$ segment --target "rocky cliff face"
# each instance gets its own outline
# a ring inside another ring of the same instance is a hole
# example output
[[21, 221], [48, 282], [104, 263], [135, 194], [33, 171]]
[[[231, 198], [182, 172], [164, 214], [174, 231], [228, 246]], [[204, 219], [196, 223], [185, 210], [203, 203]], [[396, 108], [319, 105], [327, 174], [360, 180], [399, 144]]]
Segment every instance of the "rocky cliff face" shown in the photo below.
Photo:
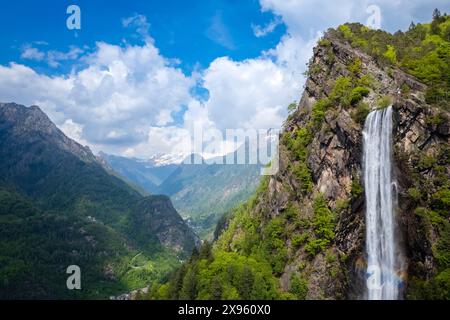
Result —
[[167, 247], [184, 256], [191, 253], [194, 248], [200, 244], [198, 237], [194, 233], [187, 225], [175, 209], [172, 204], [169, 197], [160, 195], [146, 197], [136, 204], [132, 214], [133, 216], [134, 229], [143, 235], [143, 242], [145, 245], [145, 236], [149, 233], [156, 235], [160, 243]]
[[[394, 105], [396, 109], [395, 120], [394, 142], [396, 166], [396, 176], [398, 181], [399, 195], [399, 215], [400, 227], [404, 242], [403, 243], [408, 264], [406, 279], [407, 287], [405, 293], [405, 298], [448, 298], [448, 291], [441, 292], [443, 284], [448, 290], [449, 286], [448, 280], [441, 279], [444, 272], [440, 273], [444, 265], [448, 264], [448, 256], [450, 248], [448, 221], [449, 205], [448, 182], [450, 175], [450, 152], [449, 143], [450, 133], [449, 112], [426, 104], [418, 94], [398, 100]], [[426, 292], [436, 286], [436, 293]]]
[[28, 108], [23, 108], [23, 106], [13, 103], [0, 103], [0, 118], [1, 116], [3, 126], [9, 126], [11, 129], [10, 133], [18, 139], [25, 139], [32, 143], [32, 142], [45, 137], [50, 139], [52, 143], [64, 150], [76, 155], [81, 159], [86, 161], [93, 162], [95, 158], [89, 148], [82, 146], [64, 135], [48, 117], [38, 106], [31, 106]]
[[[280, 142], [280, 171], [269, 179], [267, 189], [259, 194], [249, 214], [253, 220], [258, 222], [261, 233], [276, 219], [283, 222], [286, 233], [281, 237], [287, 249], [284, 266], [279, 275], [281, 290], [287, 292], [293, 292], [293, 278], [302, 279], [307, 288], [303, 299], [360, 299], [364, 297], [366, 264], [364, 214], [365, 202], [361, 176], [362, 148], [362, 132], [364, 120], [369, 111], [393, 105], [394, 113], [394, 142], [396, 166], [395, 175], [398, 182], [399, 198], [397, 217], [402, 248], [406, 257], [404, 269], [397, 272], [403, 281], [405, 297], [415, 297], [416, 290], [425, 282], [437, 276], [436, 246], [449, 246], [440, 240], [440, 228], [427, 213], [433, 208], [432, 195], [439, 191], [443, 183], [439, 179], [448, 179], [450, 172], [448, 151], [450, 133], [449, 112], [426, 103], [424, 98], [426, 86], [410, 75], [393, 66], [379, 64], [375, 59], [354, 48], [344, 40], [329, 31], [319, 43], [309, 64], [308, 78], [298, 108], [288, 118]], [[231, 236], [219, 238], [219, 245], [233, 251], [240, 251], [240, 240], [247, 231], [245, 226], [235, 222]]]

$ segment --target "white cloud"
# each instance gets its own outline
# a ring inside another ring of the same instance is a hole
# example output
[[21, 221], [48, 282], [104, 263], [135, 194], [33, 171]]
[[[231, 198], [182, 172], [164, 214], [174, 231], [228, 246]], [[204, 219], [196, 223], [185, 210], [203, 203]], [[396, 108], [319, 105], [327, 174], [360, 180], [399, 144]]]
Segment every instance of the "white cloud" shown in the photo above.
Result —
[[278, 18], [280, 17], [276, 17], [271, 21], [267, 24], [268, 25], [263, 26], [252, 24], [251, 25], [254, 35], [259, 38], [259, 37], [263, 37], [270, 33], [272, 33], [275, 29], [276, 27], [282, 23], [281, 19]]
[[122, 47], [99, 42], [95, 52], [86, 58], [87, 67], [81, 70], [65, 76], [48, 77], [37, 73], [30, 68], [14, 63], [8, 66], [0, 66], [0, 99], [4, 101], [13, 101], [27, 105], [36, 104], [41, 106], [58, 125], [67, 129], [67, 119], [83, 126], [78, 132], [77, 140], [84, 139], [96, 150], [103, 149], [108, 152], [121, 153], [126, 147], [146, 141], [149, 127], [156, 124], [164, 125], [170, 120], [172, 111], [178, 111], [180, 107], [191, 100], [190, 90], [196, 82], [184, 75], [182, 71], [172, 66], [150, 42], [140, 46], [130, 46]]
[[[55, 50], [44, 51], [36, 47], [26, 44], [22, 49], [21, 55], [21, 59], [25, 59], [39, 61], [45, 61], [50, 67], [55, 68], [59, 67], [62, 61], [75, 60], [79, 58], [84, 52], [81, 48], [74, 46], [70, 46], [68, 51], [64, 52]], [[47, 43], [35, 42], [36, 45], [48, 45]]]
[[165, 154], [169, 153], [174, 154], [182, 154], [186, 155], [190, 153], [191, 149], [191, 135], [190, 131], [184, 128], [180, 128], [175, 126], [170, 126], [162, 127], [152, 126], [147, 129], [145, 140], [131, 147], [126, 149], [124, 154], [131, 157], [148, 158], [156, 154]]
[[[285, 115], [285, 106], [295, 98], [298, 83], [292, 79], [288, 73], [281, 67], [268, 58], [251, 59], [239, 62], [235, 62], [225, 57], [214, 60], [203, 75], [204, 86], [209, 92], [209, 99], [204, 103], [210, 118], [219, 129], [236, 128], [257, 128], [279, 127]], [[262, 114], [268, 114], [265, 118]]]
[[70, 46], [69, 50], [66, 52], [56, 51], [52, 50], [47, 52], [46, 54], [47, 58], [46, 59], [49, 66], [54, 68], [59, 67], [62, 61], [73, 60], [75, 60], [79, 58], [84, 52], [82, 49], [75, 46]]
[[50, 77], [36, 73], [33, 69], [16, 63], [12, 63], [8, 66], [4, 66], [0, 65], [0, 100], [21, 103], [27, 105], [35, 104], [41, 106], [45, 106], [45, 110], [53, 120], [60, 124], [67, 119], [65, 112], [59, 114], [56, 109], [58, 105], [63, 106], [67, 104], [67, 93], [71, 87], [71, 81], [63, 77]]
[[25, 46], [22, 51], [21, 56], [22, 59], [27, 59], [40, 61], [44, 59], [45, 57], [45, 53], [36, 48], [28, 46]]
[[[194, 125], [201, 125], [205, 131], [217, 129], [238, 128], [249, 128], [260, 129], [280, 126], [286, 115], [286, 106], [298, 97], [303, 77], [300, 71], [304, 60], [297, 53], [309, 55], [309, 48], [303, 48], [304, 42], [295, 42], [292, 37], [286, 35], [277, 47], [262, 54], [259, 58], [237, 61], [224, 57], [215, 59], [207, 69], [188, 77], [169, 60], [161, 55], [150, 38], [141, 46], [120, 46], [99, 42], [93, 53], [83, 57], [86, 67], [66, 76], [48, 77], [22, 65], [13, 64], [8, 67], [0, 66], [0, 99], [40, 105], [67, 134], [78, 141], [86, 142], [95, 150], [144, 157], [157, 153], [187, 153], [191, 150], [189, 142]], [[148, 24], [141, 15], [123, 21], [124, 26], [133, 26], [140, 29], [141, 34], [148, 34]], [[208, 101], [200, 101], [191, 95], [191, 89], [199, 82], [209, 91]], [[180, 111], [182, 106], [186, 107], [181, 124], [174, 127], [172, 114]], [[217, 150], [228, 150], [229, 144], [215, 146]], [[216, 32], [225, 30], [223, 24]]]
[[142, 37], [142, 39], [146, 42], [153, 42], [153, 40], [150, 35], [149, 31], [150, 27], [150, 25], [147, 20], [146, 16], [138, 14], [123, 19], [122, 21], [122, 25], [127, 28], [130, 27], [135, 29], [137, 34]]
[[173, 122], [173, 119], [171, 115], [171, 111], [166, 109], [162, 110], [160, 110], [157, 116], [156, 121], [156, 125], [160, 126], [164, 126], [168, 124], [169, 123]]
[[82, 138], [82, 136], [83, 126], [72, 121], [74, 120], [70, 119], [67, 119], [60, 127], [60, 128], [64, 133], [65, 135], [83, 145], [88, 145], [88, 142]]
[[286, 25], [290, 34], [300, 36], [305, 39], [308, 39], [319, 31], [323, 31], [330, 27], [338, 25], [343, 22], [349, 21], [353, 7], [365, 1], [357, 1], [347, 0], [337, 1], [317, 0], [313, 1], [309, 0], [259, 0], [263, 11], [271, 11], [275, 14], [281, 17], [283, 21]]
[[331, 27], [335, 27], [346, 22], [360, 22], [365, 24], [370, 14], [365, 11], [371, 5], [376, 5], [380, 7], [382, 21], [381, 28], [393, 32], [402, 29], [406, 29], [412, 20], [416, 22], [430, 21], [433, 8], [439, 8], [442, 10], [450, 10], [450, 2], [447, 0], [431, 0], [427, 1], [419, 0], [342, 0], [338, 1], [320, 0], [259, 0], [263, 11], [270, 11], [281, 17], [288, 28], [288, 32], [293, 35], [300, 35], [306, 40], [318, 32], [323, 31]]
[[236, 47], [234, 43], [233, 39], [228, 28], [223, 21], [221, 12], [216, 12], [216, 14], [212, 17], [211, 22], [206, 34], [210, 39], [224, 47], [230, 50], [234, 50]]

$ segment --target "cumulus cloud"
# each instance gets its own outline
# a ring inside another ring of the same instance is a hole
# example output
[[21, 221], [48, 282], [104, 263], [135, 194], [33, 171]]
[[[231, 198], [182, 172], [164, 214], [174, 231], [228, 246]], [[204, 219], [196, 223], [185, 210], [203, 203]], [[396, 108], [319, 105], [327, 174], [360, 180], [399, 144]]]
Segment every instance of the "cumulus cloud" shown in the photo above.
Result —
[[146, 139], [141, 142], [126, 149], [124, 153], [126, 156], [144, 158], [148, 158], [156, 154], [181, 154], [186, 155], [191, 152], [191, 132], [187, 129], [174, 126], [167, 126], [163, 127], [154, 126], [147, 128]]
[[297, 89], [295, 81], [278, 65], [268, 58], [251, 59], [237, 62], [225, 57], [214, 60], [203, 75], [204, 86], [209, 92], [209, 98], [205, 103], [210, 118], [220, 129], [233, 128], [262, 128], [279, 127], [285, 115], [285, 105], [294, 100]]
[[95, 51], [86, 58], [87, 67], [69, 75], [51, 77], [40, 74], [28, 67], [14, 63], [7, 66], [0, 66], [0, 98], [5, 101], [15, 101], [29, 105], [36, 104], [41, 106], [59, 126], [66, 128], [73, 123], [67, 123], [67, 119], [82, 126], [74, 137], [78, 140], [83, 139], [96, 149], [102, 148], [106, 151], [119, 153], [127, 146], [140, 143], [146, 140], [148, 135], [148, 128], [156, 123], [164, 125], [171, 121], [171, 112], [176, 112], [191, 99], [190, 91], [196, 82], [184, 75], [182, 71], [172, 66], [150, 42], [140, 46], [129, 46], [123, 47], [99, 42]]

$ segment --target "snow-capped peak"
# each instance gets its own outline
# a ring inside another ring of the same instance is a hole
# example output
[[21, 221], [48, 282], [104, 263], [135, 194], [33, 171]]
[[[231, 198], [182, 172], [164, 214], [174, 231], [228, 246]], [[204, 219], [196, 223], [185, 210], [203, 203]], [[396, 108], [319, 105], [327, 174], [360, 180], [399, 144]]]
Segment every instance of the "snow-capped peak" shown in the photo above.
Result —
[[154, 166], [158, 167], [170, 165], [175, 164], [180, 164], [184, 161], [187, 156], [188, 158], [188, 154], [184, 153], [175, 153], [173, 154], [157, 154], [149, 158], [149, 162], [153, 163]]

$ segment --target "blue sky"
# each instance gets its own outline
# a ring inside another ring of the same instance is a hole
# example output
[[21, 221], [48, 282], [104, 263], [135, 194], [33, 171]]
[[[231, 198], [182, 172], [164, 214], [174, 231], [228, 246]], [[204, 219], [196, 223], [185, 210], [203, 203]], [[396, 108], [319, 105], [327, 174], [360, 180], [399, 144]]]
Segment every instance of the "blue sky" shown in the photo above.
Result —
[[[53, 50], [66, 51], [71, 46], [94, 48], [96, 41], [118, 44], [125, 40], [132, 44], [141, 44], [141, 39], [131, 30], [123, 27], [122, 19], [138, 14], [146, 16], [156, 46], [164, 57], [179, 59], [184, 72], [189, 73], [196, 68], [206, 68], [216, 57], [228, 56], [235, 60], [257, 57], [264, 50], [270, 49], [276, 45], [285, 31], [285, 26], [279, 25], [273, 32], [262, 38], [255, 37], [251, 25], [263, 25], [271, 21], [275, 16], [270, 12], [261, 12], [259, 2], [255, 0], [244, 1], [240, 0], [200, 0], [184, 1], [176, 0], [154, 1], [102, 1], [31, 0], [27, 1], [9, 1], [3, 4], [0, 25], [0, 36], [3, 41], [3, 49], [0, 53], [0, 63], [4, 64], [13, 61], [20, 61], [21, 49], [25, 44], [32, 44], [44, 50]], [[66, 8], [72, 4], [80, 5], [82, 16], [82, 30], [75, 32], [65, 28]], [[42, 68], [46, 64], [28, 63], [35, 67], [40, 67], [43, 72], [56, 73], [67, 69], [58, 70]]]
[[[435, 7], [444, 12], [450, 12], [450, 1], [446, 0], [204, 0], [167, 0], [163, 1], [131, 0], [106, 1], [102, 0], [51, 0], [31, 1], [15, 0], [2, 3], [0, 15], [0, 36], [2, 43], [0, 54], [0, 101], [40, 106], [67, 135], [97, 152], [101, 150], [108, 153], [145, 158], [157, 153], [189, 153], [191, 136], [195, 125], [212, 132], [235, 128], [250, 129], [279, 128], [286, 116], [286, 106], [301, 96], [306, 64], [311, 56], [313, 47], [323, 31], [346, 22], [360, 22], [368, 25], [379, 12], [380, 27], [391, 32], [409, 27], [410, 22], [428, 22]], [[81, 8], [81, 30], [68, 30], [66, 26], [66, 8], [74, 3]], [[232, 145], [218, 145], [215, 154], [231, 151]]]

